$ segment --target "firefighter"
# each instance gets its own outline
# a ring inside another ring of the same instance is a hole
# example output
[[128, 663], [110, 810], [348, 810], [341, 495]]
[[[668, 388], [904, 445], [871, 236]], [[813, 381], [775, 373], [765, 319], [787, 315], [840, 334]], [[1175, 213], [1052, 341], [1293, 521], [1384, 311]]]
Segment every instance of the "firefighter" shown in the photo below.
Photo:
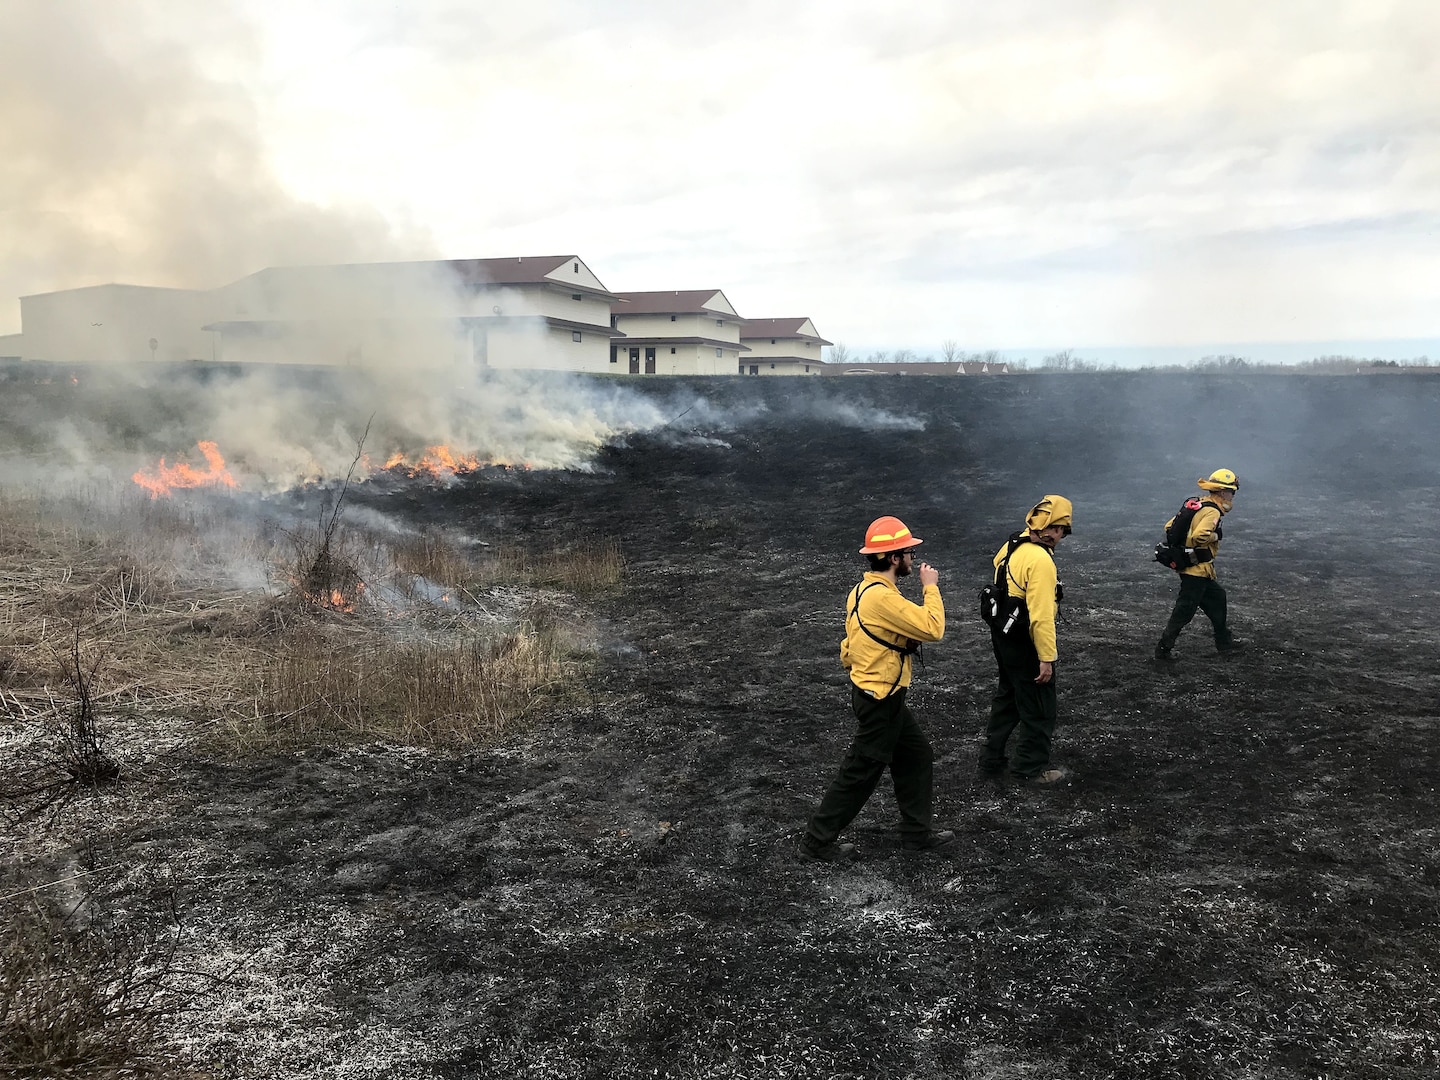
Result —
[[[1245, 645], [1233, 638], [1227, 623], [1227, 602], [1225, 589], [1218, 583], [1215, 562], [1222, 536], [1221, 518], [1230, 512], [1239, 485], [1237, 475], [1230, 469], [1220, 468], [1196, 482], [1207, 493], [1191, 519], [1185, 541], [1182, 565], [1177, 566], [1180, 577], [1180, 589], [1168, 622], [1155, 649], [1155, 659], [1165, 663], [1173, 660], [1172, 650], [1181, 632], [1190, 622], [1199, 608], [1211, 621], [1216, 649], [1223, 655], [1232, 655], [1243, 650]], [[1172, 517], [1166, 525], [1167, 533], [1176, 519]]]
[[[871, 522], [859, 553], [867, 556], [869, 570], [846, 598], [846, 634], [840, 645], [840, 660], [849, 675], [851, 705], [857, 724], [854, 739], [833, 780], [809, 822], [798, 849], [803, 861], [845, 862], [856, 857], [856, 845], [836, 842], [839, 835], [858, 815], [888, 766], [899, 811], [901, 847], [906, 852], [932, 852], [954, 842], [954, 832], [932, 828], [933, 753], [930, 743], [905, 702], [915, 656], [921, 643], [940, 641], [946, 620], [936, 570], [925, 562], [915, 563], [916, 550], [921, 543], [897, 517], [885, 516]], [[899, 580], [914, 571], [918, 573], [924, 603], [916, 605], [900, 594]]]
[[[1058, 658], [1055, 622], [1061, 592], [1053, 553], [1058, 543], [1072, 532], [1073, 510], [1070, 500], [1058, 495], [1046, 495], [1027, 515], [1024, 529], [1012, 535], [994, 556], [995, 580], [1008, 582], [1009, 608], [991, 624], [992, 646], [998, 669], [998, 686], [993, 698], [978, 771], [983, 778], [1000, 779], [1008, 763], [1011, 775], [1021, 783], [1048, 788], [1066, 779], [1069, 773], [1051, 762], [1051, 746], [1058, 716], [1055, 668]], [[1015, 741], [1011, 757], [1005, 753], [1013, 733]]]

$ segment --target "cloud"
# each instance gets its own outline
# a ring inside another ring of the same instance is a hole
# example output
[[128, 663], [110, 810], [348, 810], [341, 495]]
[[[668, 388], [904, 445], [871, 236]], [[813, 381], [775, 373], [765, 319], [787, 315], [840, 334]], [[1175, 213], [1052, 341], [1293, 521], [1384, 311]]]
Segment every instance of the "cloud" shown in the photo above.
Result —
[[[160, 23], [137, 4], [98, 5], [73, 54], [28, 57], [11, 45], [3, 86], [35, 82], [39, 99], [111, 73], [119, 87], [107, 153], [75, 143], [76, 124], [39, 122], [63, 147], [27, 160], [29, 231], [52, 265], [118, 265], [142, 252], [147, 272], [221, 276], [280, 261], [404, 256], [428, 229], [438, 253], [452, 258], [577, 250], [613, 289], [723, 287], [745, 316], [811, 315], [829, 338], [909, 346], [956, 336], [973, 346], [1234, 338], [1244, 326], [1268, 336], [1436, 332], [1411, 318], [1427, 278], [1440, 277], [1440, 254], [1427, 257], [1410, 242], [1440, 225], [1440, 67], [1433, 55], [1440, 10], [1418, 0], [1336, 0], [1320, 15], [1308, 0], [1163, 6], [1116, 0], [995, 3], [912, 0], [882, 8], [852, 0], [728, 4], [619, 0], [614, 4], [351, 0], [232, 0], [232, 5]], [[162, 241], [161, 226], [192, 218], [253, 221], [244, 238], [204, 232]], [[1204, 317], [1166, 326], [1167, 294], [1181, 283], [1213, 297]], [[138, 168], [130, 150], [156, 135], [179, 176]], [[26, 4], [28, 39], [59, 40], [46, 12], [80, 7]], [[1323, 233], [1330, 266], [1306, 264]]]

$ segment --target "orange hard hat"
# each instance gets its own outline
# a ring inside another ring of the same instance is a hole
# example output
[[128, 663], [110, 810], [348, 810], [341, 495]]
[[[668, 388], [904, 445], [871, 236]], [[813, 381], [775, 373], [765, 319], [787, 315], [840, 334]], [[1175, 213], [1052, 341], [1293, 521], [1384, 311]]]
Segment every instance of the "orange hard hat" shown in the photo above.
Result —
[[899, 518], [891, 516], [884, 516], [873, 521], [865, 532], [865, 545], [859, 550], [861, 554], [876, 554], [906, 550], [919, 545], [924, 541], [911, 535], [910, 531]]

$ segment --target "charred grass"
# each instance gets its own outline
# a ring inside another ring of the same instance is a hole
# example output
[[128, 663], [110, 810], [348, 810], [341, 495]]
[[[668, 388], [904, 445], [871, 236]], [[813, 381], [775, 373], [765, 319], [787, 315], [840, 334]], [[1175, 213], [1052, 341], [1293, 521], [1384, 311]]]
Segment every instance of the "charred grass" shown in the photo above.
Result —
[[[210, 924], [189, 955], [214, 967], [244, 955], [254, 976], [188, 1025], [195, 1040], [233, 1076], [654, 1077], [1154, 1078], [1428, 1080], [1440, 1069], [1440, 1003], [1435, 986], [1440, 876], [1434, 823], [1437, 561], [1426, 538], [1440, 482], [1423, 445], [1440, 414], [1440, 388], [1165, 383], [1118, 377], [939, 387], [908, 378], [813, 386], [707, 383], [704, 393], [766, 404], [767, 422], [687, 442], [677, 430], [608, 450], [595, 474], [465, 484], [420, 498], [381, 492], [360, 508], [405, 504], [436, 540], [388, 564], [397, 537], [357, 529], [337, 549], [363, 584], [337, 606], [293, 587], [304, 561], [278, 532], [275, 580], [250, 666], [216, 676], [252, 686], [236, 700], [271, 703], [235, 749], [279, 750], [207, 761], [184, 774], [194, 799], [164, 821], [140, 805], [135, 860], [181, 860]], [[849, 830], [863, 857], [847, 867], [797, 863], [793, 843], [848, 744], [853, 724], [835, 657], [843, 597], [859, 574], [854, 539], [870, 518], [901, 508], [937, 567], [951, 622], [908, 699], [935, 746], [937, 819], [961, 835], [951, 854], [915, 860], [898, 851], [885, 785]], [[568, 621], [515, 601], [538, 593], [563, 614], [565, 599], [535, 586], [479, 585], [497, 520], [554, 553], [601, 534], [625, 536], [626, 587], [589, 596], [612, 644], [585, 679], [589, 694], [539, 708], [568, 683], [516, 700], [525, 723], [452, 755], [340, 744], [371, 723], [357, 696], [404, 697], [368, 650], [377, 627], [440, 687], [468, 679], [450, 646], [522, 630], [564, 638]], [[994, 549], [1044, 490], [1074, 497], [1078, 525], [1057, 556], [1066, 582], [1057, 755], [1076, 778], [1050, 792], [976, 782], [972, 771], [995, 674], [988, 639], [970, 609]], [[1148, 556], [1156, 528], [1199, 473], [1222, 463], [1245, 475], [1244, 503], [1226, 524], [1223, 572], [1246, 655], [1220, 661], [1198, 619], [1165, 671], [1148, 658], [1174, 593]], [[1180, 393], [1192, 404], [1226, 402], [1177, 450]], [[921, 414], [925, 431], [854, 423]], [[16, 669], [31, 690], [33, 654], [20, 651]], [[268, 664], [279, 649], [293, 658], [282, 678]]]
[[[85, 877], [58, 870], [50, 849], [71, 830], [53, 826], [76, 800], [105, 787], [155, 787], [157, 754], [171, 758], [162, 772], [173, 776], [178, 759], [221, 760], [361, 743], [420, 746], [451, 751], [486, 744], [512, 730], [540, 703], [562, 698], [579, 669], [573, 611], [562, 593], [535, 589], [540, 582], [593, 590], [618, 578], [616, 550], [597, 543], [574, 556], [508, 553], [477, 559], [436, 533], [421, 544], [363, 530], [332, 529], [322, 567], [316, 530], [259, 523], [222, 501], [166, 504], [86, 488], [64, 494], [9, 490], [0, 508], [0, 808], [14, 829], [6, 843], [0, 902], [6, 927], [0, 946], [0, 1076], [184, 1076], [193, 1074], [167, 1035], [201, 992], [174, 967], [178, 929], [159, 933], [122, 897], [105, 904], [73, 885]], [[146, 745], [158, 721], [182, 733], [159, 748]]]

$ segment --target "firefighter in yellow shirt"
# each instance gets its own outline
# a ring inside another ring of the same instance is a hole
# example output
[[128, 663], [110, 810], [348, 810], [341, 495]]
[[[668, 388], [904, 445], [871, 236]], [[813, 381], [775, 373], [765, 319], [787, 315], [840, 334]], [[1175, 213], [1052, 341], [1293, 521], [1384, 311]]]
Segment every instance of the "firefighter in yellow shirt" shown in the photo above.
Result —
[[[992, 704], [978, 771], [982, 777], [999, 779], [1009, 764], [1011, 775], [1019, 781], [1044, 788], [1064, 781], [1069, 773], [1051, 762], [1051, 748], [1058, 712], [1054, 667], [1058, 659], [1055, 620], [1061, 595], [1053, 553], [1060, 540], [1072, 533], [1073, 507], [1068, 498], [1047, 494], [1027, 515], [1026, 528], [1012, 535], [994, 556], [995, 580], [1006, 582], [1009, 605], [991, 625], [992, 645], [998, 668], [998, 685]], [[1007, 757], [1005, 750], [1014, 735], [1013, 756]]]
[[[1211, 622], [1216, 648], [1223, 655], [1232, 655], [1245, 649], [1243, 643], [1235, 640], [1228, 626], [1226, 592], [1218, 582], [1215, 562], [1223, 533], [1221, 519], [1232, 510], [1239, 479], [1233, 471], [1221, 468], [1196, 482], [1207, 493], [1191, 517], [1182, 549], [1175, 540], [1174, 556], [1180, 579], [1180, 589], [1169, 619], [1155, 650], [1155, 658], [1162, 662], [1171, 662], [1173, 648], [1180, 634], [1193, 618], [1197, 610], [1203, 611]], [[1176, 518], [1166, 523], [1167, 538]]]
[[[915, 550], [921, 543], [898, 518], [888, 516], [872, 521], [860, 552], [868, 557], [869, 569], [846, 601], [846, 635], [840, 646], [840, 661], [849, 674], [851, 703], [857, 722], [855, 737], [830, 786], [808, 824], [798, 850], [802, 861], [842, 862], [856, 857], [855, 845], [835, 842], [840, 833], [854, 820], [889, 767], [899, 813], [902, 850], [929, 853], [953, 843], [954, 831], [932, 829], [933, 753], [929, 741], [905, 702], [915, 654], [921, 643], [941, 640], [946, 615], [938, 586], [938, 572], [927, 563], [915, 564]], [[918, 570], [924, 603], [916, 605], [899, 593], [898, 580]]]

